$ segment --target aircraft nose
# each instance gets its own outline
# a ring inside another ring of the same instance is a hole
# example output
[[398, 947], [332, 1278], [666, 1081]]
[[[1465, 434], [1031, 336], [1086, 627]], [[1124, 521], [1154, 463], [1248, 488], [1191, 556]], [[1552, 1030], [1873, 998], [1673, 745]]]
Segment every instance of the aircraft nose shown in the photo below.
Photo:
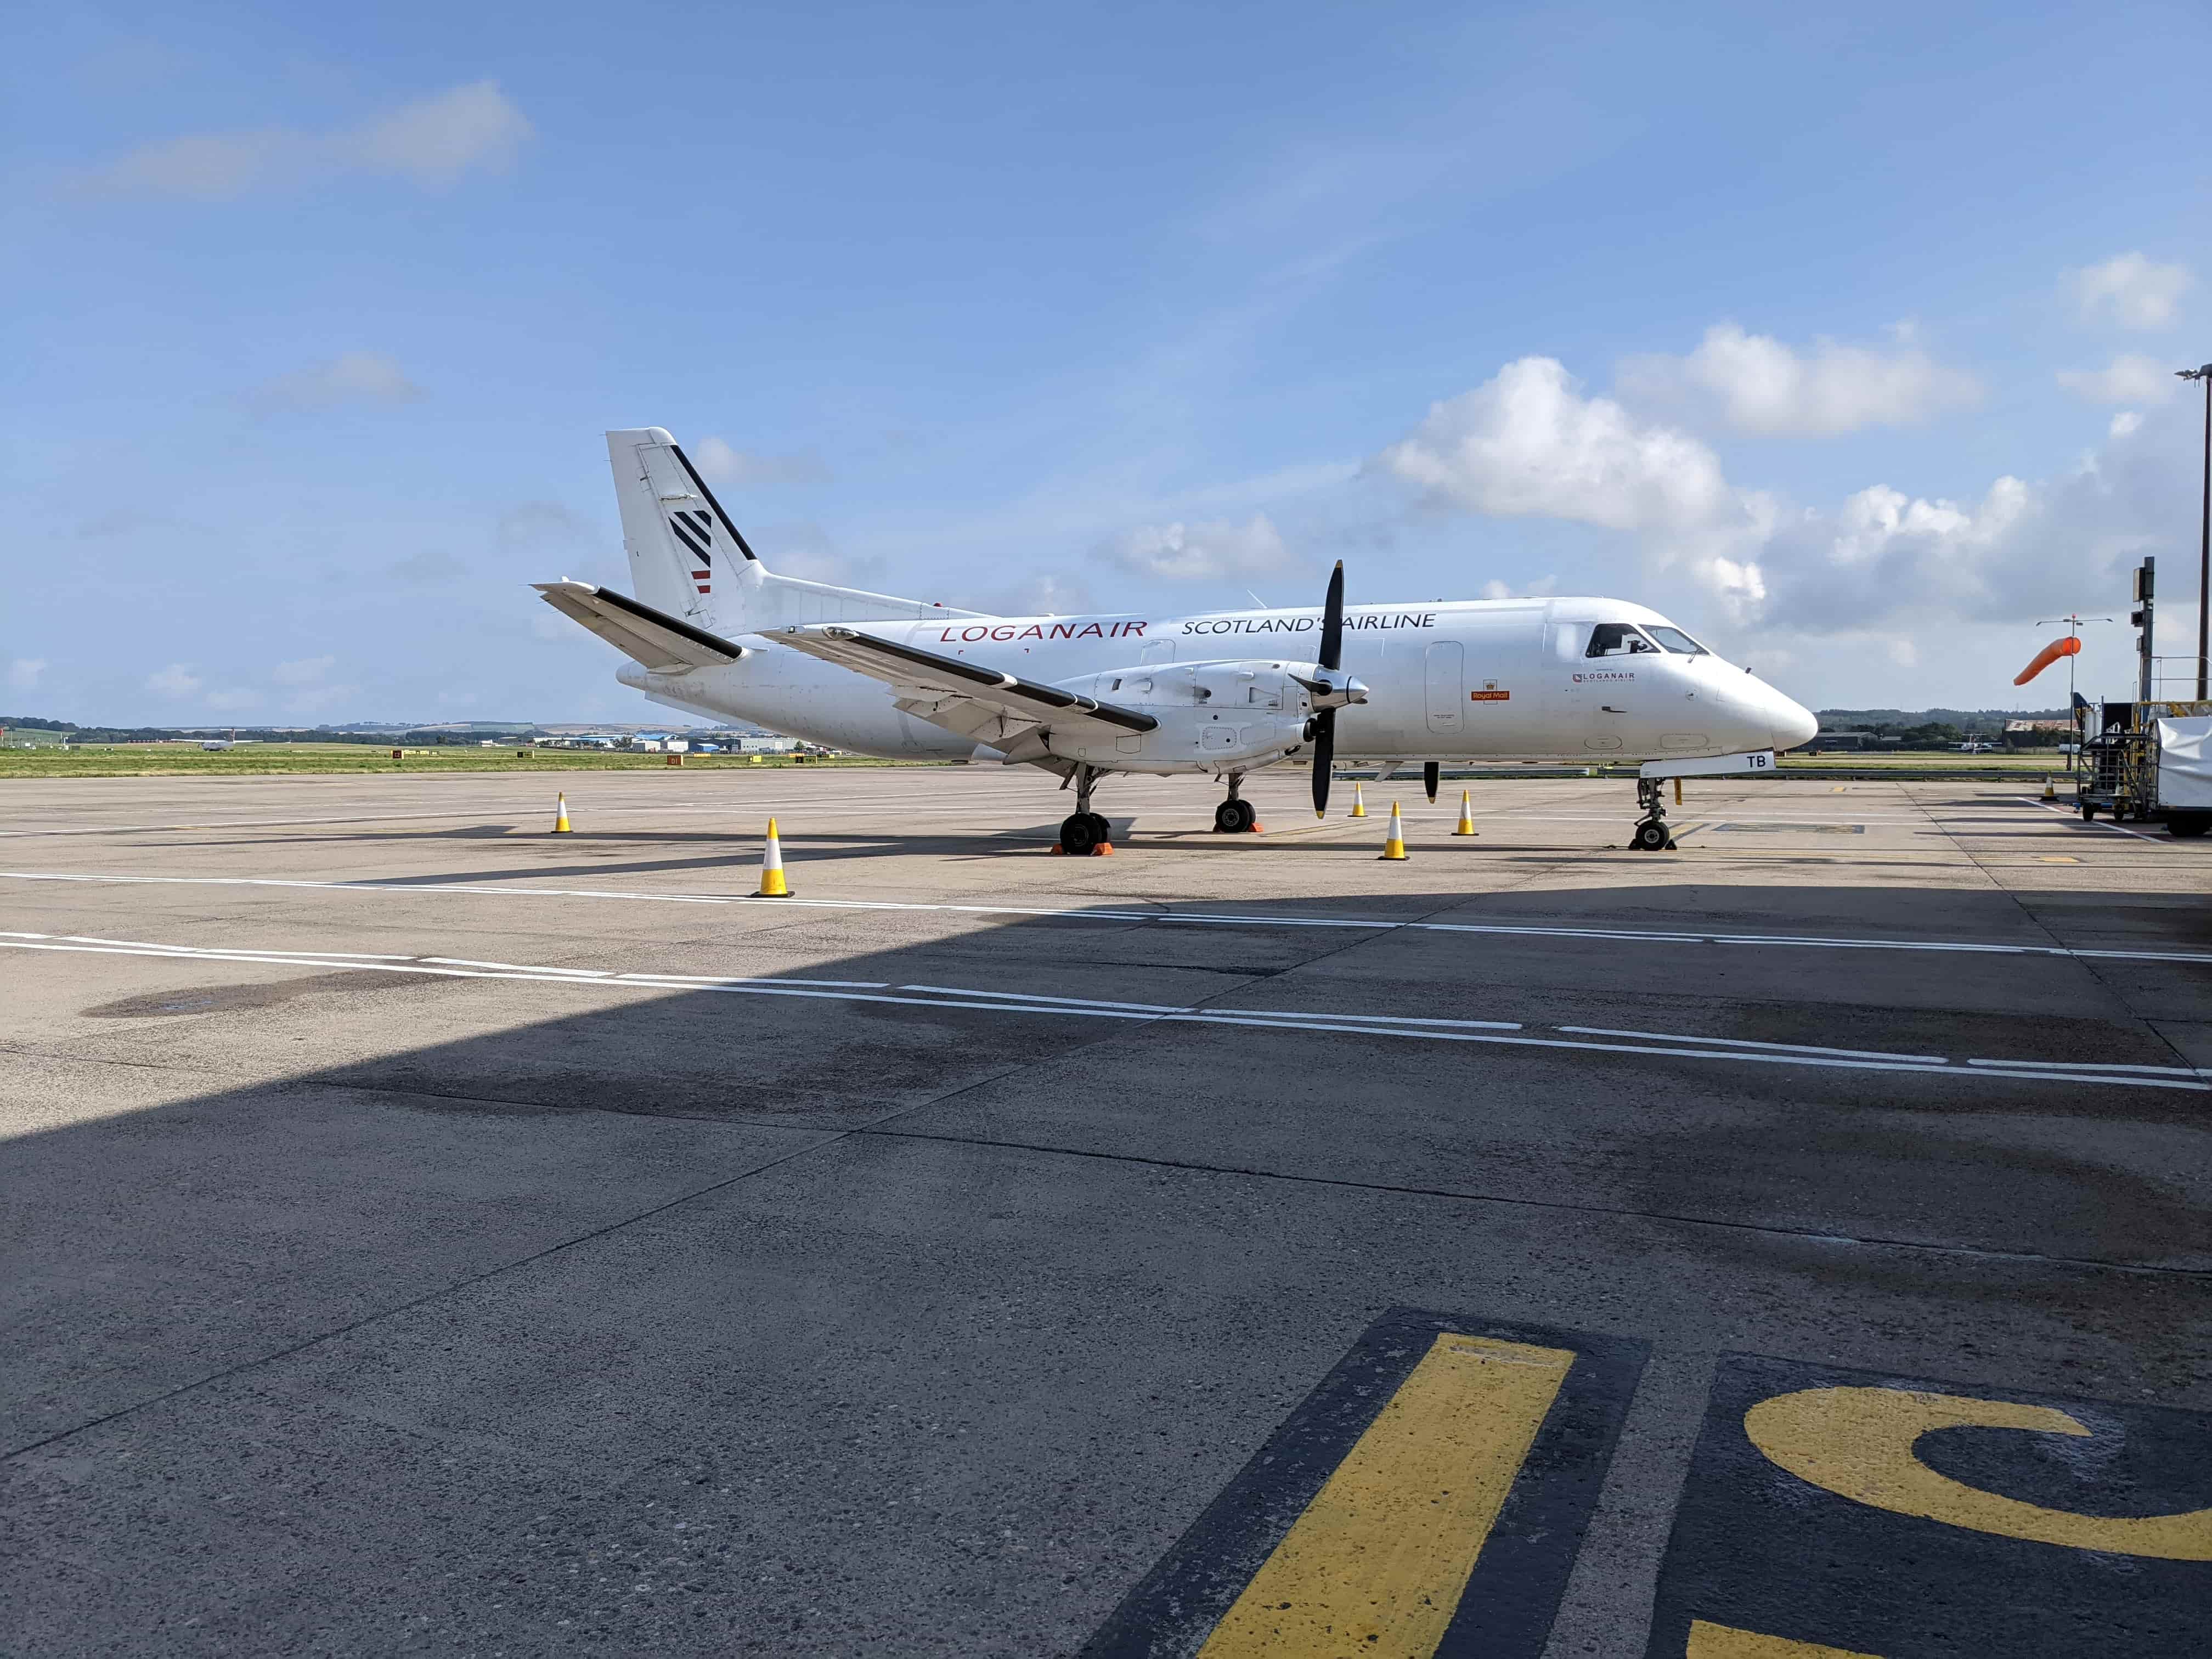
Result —
[[1772, 696], [1775, 705], [1772, 715], [1773, 744], [1777, 751], [1786, 750], [1809, 742], [1817, 734], [1819, 728], [1817, 717], [1796, 702], [1776, 691]]

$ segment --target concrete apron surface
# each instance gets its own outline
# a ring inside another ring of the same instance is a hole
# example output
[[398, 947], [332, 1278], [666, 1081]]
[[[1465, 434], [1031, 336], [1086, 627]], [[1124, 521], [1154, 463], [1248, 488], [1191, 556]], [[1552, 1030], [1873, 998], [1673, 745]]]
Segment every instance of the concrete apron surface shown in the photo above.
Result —
[[[1476, 785], [1477, 837], [1453, 837], [1458, 793], [1370, 785], [1368, 819], [1314, 821], [1302, 773], [1251, 781], [1267, 835], [1215, 836], [1203, 786], [1114, 780], [1098, 805], [1133, 823], [1109, 859], [1049, 854], [1067, 799], [1041, 777], [975, 769], [564, 777], [575, 833], [553, 836], [551, 789], [526, 776], [14, 783], [0, 797], [6, 1485], [6, 1651], [1738, 1655], [2188, 1653], [2211, 1613], [2212, 1340], [2205, 1126], [2212, 1051], [2207, 846], [2094, 825], [1990, 783], [1692, 782], [1669, 855], [1627, 852], [1631, 786], [1578, 779]], [[762, 830], [775, 813], [795, 898], [754, 900]], [[1391, 799], [1405, 806], [1410, 860], [1377, 862]]]

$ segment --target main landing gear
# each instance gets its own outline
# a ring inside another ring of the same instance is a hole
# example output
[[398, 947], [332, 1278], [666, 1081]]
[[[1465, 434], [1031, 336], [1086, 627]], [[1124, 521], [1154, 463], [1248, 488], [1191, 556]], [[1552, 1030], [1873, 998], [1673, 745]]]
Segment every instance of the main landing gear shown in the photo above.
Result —
[[1644, 814], [1633, 830], [1630, 844], [1632, 849], [1649, 852], [1674, 849], [1676, 844], [1666, 823], [1662, 795], [1663, 783], [1662, 780], [1639, 779], [1638, 784], [1638, 805]]
[[1227, 798], [1217, 807], [1214, 817], [1214, 830], [1221, 833], [1252, 833], [1259, 830], [1255, 805], [1239, 797], [1242, 774], [1233, 774], [1227, 776]]
[[1060, 850], [1069, 855], [1086, 855], [1111, 852], [1110, 829], [1108, 819], [1091, 810], [1091, 797], [1098, 775], [1090, 766], [1078, 765], [1073, 779], [1077, 793], [1078, 810], [1064, 820], [1060, 830]]

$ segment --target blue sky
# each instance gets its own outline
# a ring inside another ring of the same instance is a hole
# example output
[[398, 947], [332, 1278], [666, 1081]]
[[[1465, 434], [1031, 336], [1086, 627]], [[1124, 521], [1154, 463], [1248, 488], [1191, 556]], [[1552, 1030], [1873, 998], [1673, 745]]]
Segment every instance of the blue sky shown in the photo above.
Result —
[[[2160, 555], [2169, 652], [2191, 649], [2201, 410], [2169, 371], [2212, 356], [2212, 118], [2183, 68], [2212, 60], [2206, 8], [1856, 7], [1844, 18], [1777, 21], [1776, 9], [1139, 7], [430, 8], [68, 8], [7, 25], [5, 458], [0, 458], [0, 707], [90, 722], [650, 717], [602, 646], [536, 602], [532, 579], [625, 580], [601, 432], [659, 423], [686, 442], [773, 567], [986, 609], [1307, 602], [1343, 556], [1355, 599], [1598, 592], [1653, 603], [1810, 703], [2001, 706], [2052, 701], [2009, 684], [2059, 611], [2125, 616], [2125, 568]], [[2125, 627], [2093, 627], [2084, 683], [2118, 692], [2130, 672]]]

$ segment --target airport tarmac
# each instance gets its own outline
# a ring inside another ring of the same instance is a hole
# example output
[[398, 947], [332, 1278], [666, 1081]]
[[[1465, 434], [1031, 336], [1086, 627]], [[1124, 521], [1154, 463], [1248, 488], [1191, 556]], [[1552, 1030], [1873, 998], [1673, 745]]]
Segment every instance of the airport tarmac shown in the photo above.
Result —
[[[552, 836], [552, 784], [513, 775], [16, 781], [0, 792], [6, 1472], [0, 1647], [10, 1653], [1537, 1654], [1739, 1659], [2203, 1653], [2212, 1573], [2212, 845], [2076, 817], [2003, 783], [1691, 781], [1668, 855], [1628, 852], [1632, 785], [1578, 779], [1476, 783], [1474, 838], [1412, 780], [1365, 788], [1370, 817], [1314, 822], [1301, 772], [1253, 779], [1266, 835], [1211, 834], [1212, 792], [1190, 781], [1108, 782], [1113, 858], [1054, 856], [1051, 781], [978, 768], [569, 775], [573, 835]], [[780, 817], [793, 899], [750, 899], [769, 815]], [[1390, 800], [1406, 805], [1411, 860], [1378, 861]]]

